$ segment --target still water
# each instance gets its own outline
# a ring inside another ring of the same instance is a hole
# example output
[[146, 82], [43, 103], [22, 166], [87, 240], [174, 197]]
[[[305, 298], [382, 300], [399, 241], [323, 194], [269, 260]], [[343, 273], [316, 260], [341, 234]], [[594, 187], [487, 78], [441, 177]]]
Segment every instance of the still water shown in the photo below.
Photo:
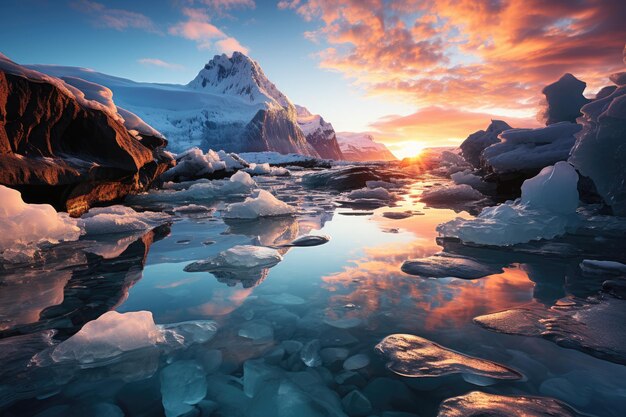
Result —
[[[211, 203], [212, 211], [174, 214], [170, 224], [140, 235], [106, 237], [108, 244], [94, 251], [92, 241], [59, 246], [44, 264], [3, 272], [0, 305], [2, 316], [0, 351], [4, 369], [0, 383], [3, 416], [103, 415], [162, 416], [163, 369], [179, 361], [197, 364], [208, 384], [203, 401], [190, 401], [188, 415], [203, 416], [343, 415], [340, 400], [355, 389], [367, 396], [372, 408], [365, 415], [389, 416], [435, 416], [442, 400], [477, 390], [496, 394], [548, 396], [563, 400], [579, 411], [599, 416], [621, 416], [626, 408], [626, 367], [558, 346], [540, 338], [504, 335], [481, 328], [472, 321], [474, 317], [523, 305], [551, 305], [569, 295], [586, 296], [596, 292], [600, 283], [584, 281], [576, 274], [581, 258], [500, 253], [504, 272], [479, 279], [427, 279], [400, 272], [403, 260], [430, 256], [442, 250], [436, 241], [435, 226], [458, 216], [471, 217], [467, 212], [424, 207], [417, 197], [436, 180], [426, 176], [411, 180], [394, 207], [355, 210], [333, 203], [342, 197], [323, 191], [302, 188], [298, 175], [285, 179], [256, 177], [259, 185], [299, 208], [298, 216], [248, 221], [223, 220], [219, 215], [226, 202]], [[99, 368], [48, 372], [28, 362], [40, 345], [23, 338], [56, 328], [55, 341], [63, 340], [111, 308], [121, 313], [146, 310], [152, 313], [156, 324], [213, 319], [219, 329], [211, 340], [181, 351], [162, 353], [153, 358], [132, 357]], [[426, 385], [390, 372], [373, 347], [394, 332], [417, 335], [464, 354], [497, 362], [521, 373], [524, 378], [481, 387], [459, 378]], [[313, 247], [280, 248], [283, 259], [279, 264], [250, 277], [216, 276], [207, 272], [184, 272], [185, 266], [240, 244], [277, 245], [309, 233], [329, 235], [329, 243]], [[277, 373], [273, 379], [307, 376], [306, 389], [291, 392], [281, 387], [261, 395], [245, 395], [243, 374], [253, 375], [256, 368], [243, 365], [260, 358]], [[310, 347], [314, 355], [321, 353], [321, 364], [308, 368], [302, 352]], [[383, 212], [409, 210], [416, 214], [403, 220], [384, 217]], [[342, 363], [357, 354], [361, 364], [347, 373]], [[276, 406], [292, 402], [293, 408]], [[142, 207], [168, 210], [172, 207]]]

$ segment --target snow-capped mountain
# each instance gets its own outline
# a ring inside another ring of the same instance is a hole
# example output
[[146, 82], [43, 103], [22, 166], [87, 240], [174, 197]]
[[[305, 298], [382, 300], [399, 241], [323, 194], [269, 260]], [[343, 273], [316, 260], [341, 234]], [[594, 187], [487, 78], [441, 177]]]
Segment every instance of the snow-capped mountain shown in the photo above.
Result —
[[297, 153], [314, 156], [319, 155], [308, 142], [298, 124], [295, 106], [289, 100], [264, 74], [258, 63], [236, 51], [230, 58], [225, 55], [216, 56], [204, 66], [196, 78], [186, 85], [143, 83], [99, 73], [85, 68], [44, 65], [31, 65], [32, 69], [68, 80], [67, 82], [80, 89], [81, 81], [86, 81], [104, 86], [111, 90], [116, 105], [132, 112], [163, 134], [169, 141], [169, 149], [177, 153], [196, 145], [205, 150], [210, 148], [236, 152], [249, 151], [276, 151], [282, 153]]
[[297, 120], [300, 127], [307, 139], [308, 143], [312, 145], [322, 158], [338, 160], [344, 159], [338, 144], [335, 131], [332, 125], [324, 120], [320, 115], [312, 114], [306, 107], [295, 105], [297, 113]]
[[360, 133], [350, 132], [337, 132], [336, 137], [342, 153], [345, 159], [351, 161], [385, 161], [397, 159], [387, 148], [384, 144], [376, 142], [371, 134], [364, 132]]

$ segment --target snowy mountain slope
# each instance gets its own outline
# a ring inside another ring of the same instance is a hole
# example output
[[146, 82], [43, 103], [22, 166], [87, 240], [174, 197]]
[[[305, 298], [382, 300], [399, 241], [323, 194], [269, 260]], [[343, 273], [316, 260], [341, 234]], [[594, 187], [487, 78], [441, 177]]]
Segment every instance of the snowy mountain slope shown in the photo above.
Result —
[[331, 123], [326, 122], [320, 115], [312, 114], [306, 107], [295, 105], [297, 113], [297, 121], [307, 140], [323, 158], [329, 159], [340, 160], [344, 159], [338, 144], [334, 128]]
[[337, 140], [343, 155], [346, 160], [357, 161], [371, 161], [394, 160], [398, 159], [386, 148], [384, 144], [376, 142], [371, 134], [364, 132], [360, 133], [350, 132], [336, 132]]
[[246, 151], [277, 151], [283, 153], [292, 152], [315, 156], [319, 155], [308, 143], [297, 123], [295, 106], [266, 77], [256, 62], [240, 53], [234, 53], [232, 59], [224, 55], [216, 56], [201, 70], [196, 78], [187, 85], [143, 83], [104, 74], [85, 68], [44, 65], [32, 65], [28, 67], [57, 77], [83, 80], [106, 87], [111, 90], [116, 104], [122, 108], [132, 112], [163, 134], [169, 141], [169, 148], [176, 153], [197, 145], [204, 150], [211, 148], [237, 152]]

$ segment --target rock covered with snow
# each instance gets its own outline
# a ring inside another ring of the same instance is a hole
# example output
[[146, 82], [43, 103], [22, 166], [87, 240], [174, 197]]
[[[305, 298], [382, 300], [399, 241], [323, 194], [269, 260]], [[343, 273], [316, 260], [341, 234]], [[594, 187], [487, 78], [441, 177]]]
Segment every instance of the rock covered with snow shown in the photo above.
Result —
[[336, 132], [337, 140], [342, 153], [345, 160], [352, 161], [393, 161], [397, 159], [387, 148], [384, 144], [375, 141], [373, 136], [369, 133], [364, 132], [360, 133], [350, 132]]
[[279, 200], [272, 194], [268, 191], [264, 190], [258, 190], [256, 196], [246, 198], [243, 202], [230, 204], [226, 209], [224, 213], [224, 218], [239, 219], [255, 219], [261, 217], [271, 217], [288, 215], [292, 215], [296, 212], [295, 208]]
[[41, 243], [56, 243], [60, 241], [68, 241], [77, 240], [81, 234], [81, 230], [76, 220], [71, 218], [66, 213], [58, 213], [52, 206], [45, 204], [28, 204], [23, 201], [19, 192], [13, 189], [0, 185], [0, 227], [0, 259], [18, 262], [28, 260], [35, 252]]
[[492, 120], [486, 130], [480, 130], [470, 135], [460, 144], [461, 154], [473, 167], [478, 168], [480, 165], [480, 157], [483, 150], [491, 145], [500, 142], [498, 136], [504, 131], [511, 129], [513, 128], [505, 122], [500, 120]]
[[557, 81], [545, 87], [542, 92], [545, 96], [547, 106], [543, 115], [547, 126], [555, 123], [564, 122], [575, 123], [577, 118], [581, 115], [581, 108], [591, 101], [582, 95], [586, 87], [586, 83], [578, 79], [568, 72]]
[[302, 106], [296, 105], [298, 123], [308, 141], [322, 158], [335, 160], [339, 160], [343, 159], [343, 155], [337, 141], [335, 130], [331, 124], [327, 122], [318, 114], [313, 114], [306, 108]]
[[198, 148], [192, 148], [176, 156], [176, 166], [165, 172], [161, 177], [163, 181], [187, 181], [202, 178], [211, 178], [215, 172], [221, 171], [225, 173], [244, 168], [248, 166], [247, 162], [234, 153], [227, 153], [223, 151], [216, 152], [210, 149], [205, 153]]
[[626, 216], [626, 139], [626, 85], [621, 85], [609, 95], [595, 100], [582, 108], [583, 118], [582, 116], [583, 129], [578, 136], [576, 143], [571, 151], [569, 162], [584, 176], [590, 178], [595, 186], [597, 192], [611, 209], [615, 215]]
[[132, 129], [125, 126], [124, 121], [112, 99], [111, 91], [81, 80], [67, 79], [68, 82], [19, 65], [0, 54], [0, 113], [4, 114], [0, 127], [0, 183], [20, 190], [25, 202], [48, 203], [75, 216], [82, 214], [91, 206], [121, 199], [127, 194], [147, 189], [172, 162], [160, 148], [166, 143], [162, 138], [147, 137], [145, 132], [156, 134], [134, 119]]
[[563, 234], [571, 227], [575, 226], [579, 220], [576, 211], [578, 204], [578, 175], [572, 166], [562, 161], [552, 166], [546, 167], [536, 176], [524, 182], [522, 186], [522, 195], [520, 199], [484, 209], [476, 218], [467, 220], [459, 218], [438, 226], [437, 230], [441, 236], [458, 237], [461, 241], [487, 245], [512, 245], [542, 239], [550, 239]]

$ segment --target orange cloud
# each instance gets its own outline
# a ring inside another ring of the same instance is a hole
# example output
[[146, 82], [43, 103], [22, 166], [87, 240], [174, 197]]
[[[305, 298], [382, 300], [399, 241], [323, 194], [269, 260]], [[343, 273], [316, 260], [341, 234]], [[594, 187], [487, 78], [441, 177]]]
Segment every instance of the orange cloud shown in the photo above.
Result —
[[435, 106], [429, 106], [407, 116], [397, 116], [393, 115], [385, 117], [371, 124], [376, 138], [388, 144], [402, 146], [403, 142], [409, 141], [420, 142], [425, 145], [437, 144], [442, 145], [452, 145], [457, 144], [471, 133], [478, 130], [487, 128], [492, 118], [502, 118], [513, 127], [537, 127], [541, 124], [534, 118], [504, 117], [498, 117], [488, 113], [466, 111], [461, 109]]
[[205, 10], [196, 8], [183, 8], [182, 12], [188, 19], [178, 23], [170, 27], [168, 31], [171, 35], [180, 36], [195, 41], [199, 49], [207, 49], [216, 48], [219, 52], [231, 54], [235, 50], [248, 54], [248, 48], [244, 47], [234, 38], [227, 35], [220, 29], [211, 23], [208, 15]]
[[185, 68], [182, 65], [165, 61], [157, 58], [142, 58], [137, 60], [137, 62], [143, 65], [146, 65], [159, 67], [174, 70], [180, 70]]
[[321, 67], [340, 71], [373, 94], [388, 94], [408, 100], [419, 108], [440, 104], [491, 114], [494, 108], [515, 111], [525, 110], [528, 115], [539, 109], [541, 88], [567, 72], [571, 72], [588, 83], [590, 93], [607, 84], [607, 75], [622, 68], [621, 54], [626, 38], [626, 3], [622, 0], [545, 1], [541, 0], [496, 0], [485, 2], [470, 0], [458, 0], [386, 2], [382, 0], [293, 0], [279, 2], [279, 8], [296, 10], [305, 20], [320, 21], [320, 28], [307, 36], [326, 42], [328, 47], [319, 52]]

